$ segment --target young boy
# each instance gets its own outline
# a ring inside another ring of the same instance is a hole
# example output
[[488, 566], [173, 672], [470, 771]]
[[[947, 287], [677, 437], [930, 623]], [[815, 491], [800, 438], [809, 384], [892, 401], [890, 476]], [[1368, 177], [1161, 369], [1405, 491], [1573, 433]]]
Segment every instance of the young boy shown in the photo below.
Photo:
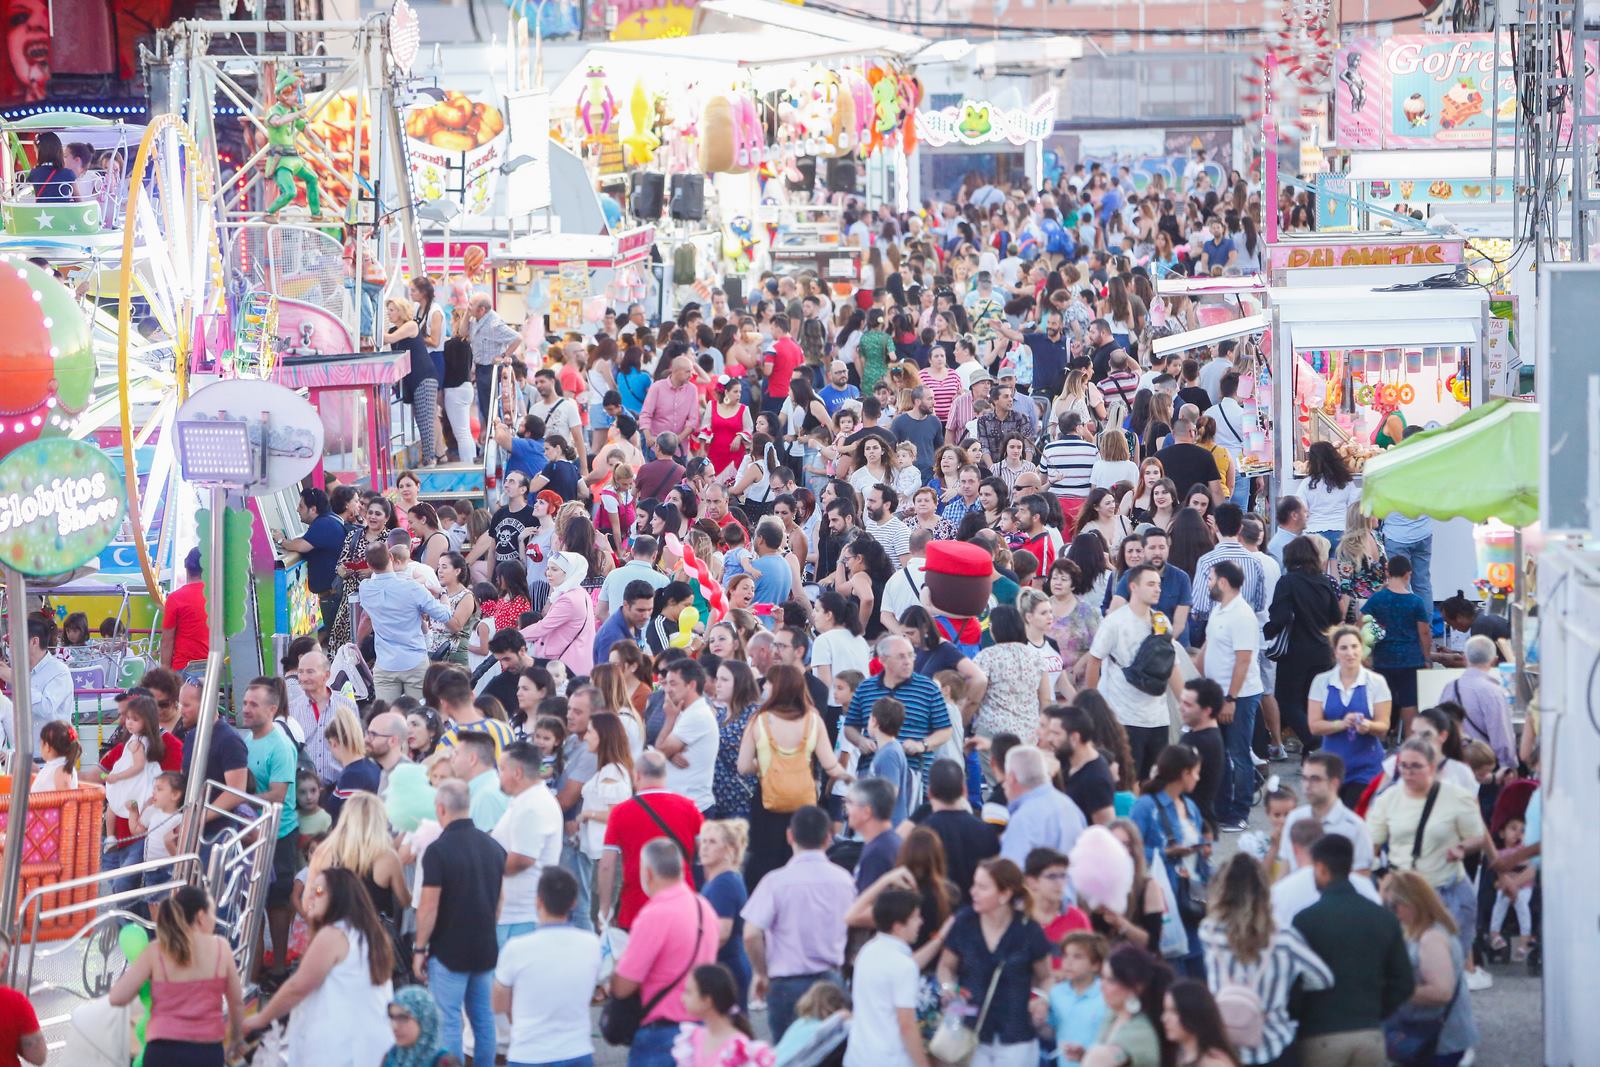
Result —
[[1032, 898], [1034, 918], [1039, 921], [1046, 939], [1052, 947], [1052, 969], [1056, 981], [1062, 981], [1063, 951], [1065, 938], [1072, 932], [1092, 932], [1092, 926], [1086, 913], [1075, 905], [1066, 902], [1069, 857], [1053, 849], [1034, 848], [1025, 856], [1024, 869], [1025, 884]]
[[[851, 670], [835, 672], [832, 682], [832, 699], [842, 719], [843, 710], [849, 707], [856, 689], [864, 679], [862, 672]], [[848, 791], [848, 785], [845, 779], [835, 779], [829, 788], [826, 807], [835, 824], [835, 833], [842, 832], [844, 817], [843, 801]], [[859, 750], [845, 737], [842, 729], [835, 723], [837, 736], [836, 755], [842, 767], [854, 775], [859, 768]]]
[[878, 747], [871, 766], [871, 776], [885, 778], [896, 788], [896, 798], [891, 821], [892, 825], [899, 826], [920, 803], [920, 776], [911, 773], [905, 752], [898, 738], [905, 720], [905, 706], [893, 697], [886, 696], [877, 700], [869, 711], [868, 733]]
[[300, 838], [299, 845], [303, 855], [307, 858], [331, 828], [332, 818], [320, 805], [321, 784], [314, 772], [302, 771], [297, 776], [296, 804], [300, 828]]
[[151, 797], [141, 810], [135, 811], [130, 804], [129, 821], [130, 832], [135, 835], [145, 834], [145, 860], [165, 859], [173, 855], [182, 815], [181, 808], [185, 786], [183, 776], [176, 772], [165, 772], [155, 777]]
[[[1107, 952], [1106, 941], [1096, 934], [1078, 931], [1066, 935], [1062, 945], [1062, 957], [1057, 980], [1050, 992], [1047, 1009], [1037, 999], [1033, 1008], [1036, 1025], [1044, 1039], [1060, 1051], [1061, 1067], [1076, 1067], [1087, 1048], [1099, 1043], [1099, 1034], [1107, 1009], [1101, 993], [1099, 974]], [[1047, 1010], [1047, 1021], [1039, 1019]]]
[[736, 522], [731, 522], [722, 529], [723, 559], [723, 584], [726, 585], [734, 576], [747, 572], [746, 563], [752, 555], [746, 543], [747, 539], [744, 529]]

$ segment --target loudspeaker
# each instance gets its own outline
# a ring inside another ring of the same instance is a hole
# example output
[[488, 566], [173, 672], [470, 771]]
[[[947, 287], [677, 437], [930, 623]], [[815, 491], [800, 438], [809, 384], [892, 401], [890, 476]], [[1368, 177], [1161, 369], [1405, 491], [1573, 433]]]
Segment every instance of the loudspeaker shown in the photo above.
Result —
[[672, 219], [684, 221], [698, 221], [704, 217], [704, 176], [700, 174], [674, 174], [671, 180], [671, 192], [669, 204], [669, 214]]
[[737, 276], [727, 276], [723, 282], [723, 288], [728, 301], [730, 311], [737, 312], [744, 310], [743, 279]]
[[630, 210], [635, 218], [644, 221], [656, 221], [661, 217], [664, 195], [665, 175], [655, 172], [639, 172], [634, 175], [632, 193], [630, 200]]
[[850, 192], [856, 190], [857, 178], [857, 170], [855, 162], [850, 159], [829, 159], [826, 172], [826, 184], [829, 192]]
[[816, 178], [817, 161], [815, 156], [801, 156], [796, 161], [796, 168], [800, 175], [800, 181], [786, 180], [786, 187], [791, 191], [810, 193], [814, 190]]

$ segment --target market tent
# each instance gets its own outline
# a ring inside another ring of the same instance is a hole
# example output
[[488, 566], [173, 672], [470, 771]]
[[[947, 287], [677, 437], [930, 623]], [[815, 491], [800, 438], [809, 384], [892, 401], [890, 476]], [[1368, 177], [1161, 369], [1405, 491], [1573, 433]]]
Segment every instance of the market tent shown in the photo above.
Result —
[[1494, 518], [1514, 527], [1529, 526], [1538, 520], [1540, 456], [1538, 406], [1534, 403], [1499, 398], [1467, 413], [1448, 425], [1422, 433], [1367, 461], [1363, 474], [1362, 508], [1367, 514], [1384, 515], [1394, 512], [1410, 517], [1426, 515], [1440, 520], [1461, 517], [1478, 523]]

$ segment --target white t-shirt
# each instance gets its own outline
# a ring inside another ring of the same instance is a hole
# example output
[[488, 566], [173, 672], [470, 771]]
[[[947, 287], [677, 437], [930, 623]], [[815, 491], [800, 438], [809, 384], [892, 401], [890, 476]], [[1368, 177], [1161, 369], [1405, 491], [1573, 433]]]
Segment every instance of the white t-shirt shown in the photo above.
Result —
[[713, 781], [714, 771], [719, 742], [719, 730], [716, 714], [705, 699], [701, 697], [679, 713], [671, 733], [686, 746], [682, 754], [689, 765], [681, 768], [669, 760], [667, 770], [667, 788], [692, 800], [702, 811], [714, 804]]
[[1123, 726], [1144, 727], [1164, 727], [1171, 723], [1165, 693], [1150, 695], [1135, 689], [1123, 676], [1123, 669], [1132, 663], [1141, 643], [1152, 631], [1151, 624], [1135, 615], [1130, 606], [1124, 605], [1104, 618], [1091, 644], [1090, 653], [1101, 661], [1099, 689]]
[[507, 1058], [511, 1062], [548, 1062], [576, 1059], [594, 1054], [590, 1017], [590, 1004], [601, 966], [601, 943], [596, 935], [569, 925], [544, 926], [528, 934], [512, 938], [499, 952], [494, 981], [512, 990], [511, 1029]]
[[544, 867], [559, 865], [564, 832], [562, 813], [553, 793], [541, 785], [535, 785], [512, 798], [490, 835], [508, 852], [532, 858], [534, 862], [519, 873], [504, 875], [501, 912], [497, 921], [503, 925], [537, 921], [537, 883]]
[[1261, 629], [1255, 613], [1243, 596], [1236, 595], [1226, 606], [1219, 605], [1213, 608], [1206, 626], [1203, 671], [1206, 676], [1222, 686], [1226, 695], [1232, 683], [1235, 657], [1238, 652], [1248, 650], [1252, 653], [1240, 690], [1233, 695], [1240, 697], [1259, 696], [1263, 691], [1260, 667]]
[[907, 1067], [913, 1062], [905, 1049], [899, 1023], [898, 1009], [915, 1009], [918, 1002], [919, 974], [909, 945], [891, 935], [880, 933], [861, 948], [856, 960], [852, 988], [851, 1030], [843, 1061], [844, 1067]]
[[151, 801], [142, 808], [140, 819], [147, 832], [145, 840], [145, 857], [150, 860], [169, 858], [172, 854], [168, 848], [165, 839], [168, 833], [181, 822], [183, 814], [181, 810], [165, 814], [155, 807], [155, 802]]
[[900, 568], [885, 583], [880, 610], [892, 612], [894, 618], [899, 619], [907, 608], [921, 603], [921, 591], [925, 582], [924, 575], [925, 560], [911, 557], [904, 567]]
[[831, 630], [819, 635], [813, 643], [810, 656], [811, 667], [828, 666], [835, 678], [841, 671], [854, 670], [867, 677], [871, 656], [871, 650], [867, 642], [861, 637], [853, 634], [843, 626], [836, 626]]
[[[1275, 922], [1281, 928], [1291, 925], [1294, 917], [1301, 911], [1315, 903], [1321, 898], [1321, 892], [1315, 885], [1313, 868], [1307, 866], [1296, 870], [1280, 878], [1271, 888], [1271, 898]], [[1350, 880], [1353, 888], [1361, 895], [1376, 904], [1383, 903], [1370, 878], [1352, 873]]]
[[553, 404], [547, 404], [537, 401], [529, 405], [528, 413], [539, 417], [544, 421], [546, 429], [546, 437], [556, 436], [568, 440], [573, 429], [581, 426], [581, 418], [576, 401], [569, 397], [559, 397]]
[[[1320, 533], [1326, 531], [1344, 531], [1346, 526], [1348, 506], [1360, 499], [1360, 487], [1353, 479], [1343, 489], [1338, 489], [1325, 482], [1319, 482], [1314, 488], [1307, 479], [1298, 484], [1291, 492], [1302, 500], [1308, 509], [1308, 518], [1304, 533]], [[1330, 551], [1338, 547], [1330, 544]]]
[[1090, 474], [1090, 485], [1095, 488], [1110, 488], [1122, 481], [1138, 484], [1139, 466], [1130, 460], [1110, 461], [1102, 459], [1096, 461]]

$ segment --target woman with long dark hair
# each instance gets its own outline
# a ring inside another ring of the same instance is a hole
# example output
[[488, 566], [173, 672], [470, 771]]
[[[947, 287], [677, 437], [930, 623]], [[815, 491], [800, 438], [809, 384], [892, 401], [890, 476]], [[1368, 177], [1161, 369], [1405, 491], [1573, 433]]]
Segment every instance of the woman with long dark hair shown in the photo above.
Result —
[[1108, 544], [1097, 531], [1090, 529], [1076, 535], [1064, 554], [1064, 558], [1073, 562], [1079, 571], [1072, 586], [1075, 594], [1088, 600], [1090, 604], [1103, 613], [1112, 579]]
[[1333, 666], [1333, 653], [1325, 634], [1342, 619], [1337, 592], [1323, 570], [1321, 556], [1311, 538], [1301, 535], [1283, 547], [1283, 574], [1275, 587], [1263, 633], [1264, 645], [1271, 646], [1287, 628], [1286, 648], [1276, 660], [1277, 670], [1274, 692], [1279, 710], [1279, 730], [1269, 749], [1270, 758], [1285, 759], [1281, 731], [1292, 730], [1301, 741], [1303, 755], [1318, 748], [1322, 739], [1309, 729], [1307, 699], [1312, 679]]
[[1325, 440], [1310, 444], [1307, 454], [1307, 479], [1297, 490], [1308, 511], [1305, 531], [1322, 534], [1331, 547], [1339, 544], [1344, 534], [1350, 506], [1360, 501], [1360, 491], [1348, 466], [1333, 444]]
[[793, 853], [785, 837], [794, 808], [782, 811], [769, 810], [764, 800], [762, 782], [767, 777], [777, 753], [803, 752], [830, 778], [850, 778], [830, 747], [826, 728], [817, 709], [811, 703], [804, 673], [798, 667], [775, 665], [766, 672], [766, 699], [746, 727], [738, 752], [737, 773], [756, 778], [756, 789], [750, 804], [751, 848], [746, 867], [746, 884], [753, 889], [763, 875], [785, 864]]
[[1193, 979], [1180, 979], [1167, 991], [1162, 1017], [1164, 1035], [1172, 1045], [1175, 1063], [1190, 1067], [1240, 1067], [1241, 1060], [1235, 1055], [1216, 1003], [1205, 984]]
[[[387, 1019], [395, 963], [391, 940], [358, 877], [348, 869], [330, 868], [319, 873], [308, 886], [303, 907], [312, 929], [312, 940], [295, 971], [262, 1008], [244, 1019], [245, 1032], [258, 1031], [288, 1013], [288, 1062], [327, 1064], [336, 1067], [364, 1067], [378, 1060], [394, 1044]], [[445, 1048], [460, 1047], [460, 1017], [444, 1019]]]
[[[1172, 981], [1172, 973], [1165, 963], [1149, 952], [1129, 945], [1121, 945], [1111, 952], [1102, 968], [1101, 991], [1108, 1010], [1097, 1044], [1088, 1050], [1082, 1061], [1086, 1064], [1117, 1064], [1123, 1067], [1174, 1067], [1171, 1042], [1167, 1040], [1161, 1021], [1166, 990]], [[1082, 1049], [1062, 1049], [1065, 1054], [1084, 1053]]]
[[1140, 785], [1141, 794], [1129, 815], [1142, 833], [1148, 862], [1164, 861], [1189, 941], [1189, 952], [1175, 963], [1184, 974], [1199, 974], [1201, 961], [1198, 925], [1205, 908], [1193, 905], [1204, 900], [1205, 887], [1210, 877], [1210, 832], [1192, 795], [1198, 785], [1201, 767], [1197, 751], [1184, 745], [1168, 745], [1157, 757], [1150, 777]]
[[1192, 508], [1184, 507], [1176, 514], [1170, 532], [1170, 546], [1168, 565], [1175, 567], [1187, 574], [1192, 580], [1200, 557], [1215, 547], [1216, 540], [1201, 513]]
[[1095, 729], [1094, 742], [1098, 751], [1108, 762], [1117, 791], [1115, 808], [1119, 817], [1126, 816], [1133, 806], [1138, 786], [1138, 766], [1132, 754], [1126, 731], [1103, 695], [1097, 689], [1082, 689], [1072, 698], [1071, 705], [1088, 713], [1093, 721]]
[[899, 622], [899, 633], [911, 641], [915, 654], [915, 673], [930, 677], [943, 670], [955, 670], [961, 674], [966, 685], [966, 712], [974, 715], [987, 680], [973, 662], [953, 640], [947, 639], [940, 622], [934, 619], [927, 609], [919, 605], [914, 605], [902, 612]]
[[713, 792], [716, 802], [718, 819], [743, 819], [748, 817], [754, 782], [749, 776], [740, 774], [737, 765], [740, 748], [750, 719], [755, 714], [760, 696], [760, 687], [747, 662], [741, 659], [723, 659], [714, 670], [710, 703], [719, 723], [719, 743], [714, 770]]
[[[918, 826], [907, 835], [893, 867], [860, 894], [845, 916], [847, 927], [873, 930], [873, 904], [886, 889], [906, 889], [918, 894], [922, 923], [913, 950], [923, 949], [936, 939], [960, 900], [959, 890], [948, 878], [946, 852], [939, 834], [925, 826]], [[918, 961], [925, 972], [934, 962], [931, 950], [924, 961]]]
[[885, 631], [879, 607], [883, 602], [884, 586], [896, 571], [880, 541], [862, 532], [855, 537], [844, 547], [841, 558], [848, 579], [843, 589], [857, 601], [863, 637], [869, 642], [874, 642]]
[[1015, 605], [1001, 604], [992, 609], [989, 617], [992, 644], [981, 649], [974, 658], [975, 665], [990, 681], [972, 724], [973, 733], [982, 737], [1008, 732], [1025, 738], [1038, 725], [1041, 708], [1052, 701], [1051, 676], [1046, 672], [1044, 661], [1029, 641], [1023, 616]]
[[146, 982], [150, 983], [149, 1017], [143, 1061], [153, 1067], [223, 1067], [225, 1049], [237, 1045], [244, 1017], [241, 980], [227, 940], [215, 932], [215, 905], [204, 888], [186, 884], [161, 901], [156, 911], [156, 942], [129, 964], [110, 989], [109, 1002], [114, 1008], [132, 1003]]
[[329, 632], [327, 648], [335, 651], [352, 640], [353, 628], [351, 610], [361, 582], [370, 574], [365, 555], [370, 548], [387, 543], [388, 532], [396, 526], [393, 508], [386, 499], [380, 496], [370, 499], [362, 509], [363, 525], [351, 531], [347, 536], [336, 566], [336, 574], [341, 583], [342, 593], [339, 611]]

